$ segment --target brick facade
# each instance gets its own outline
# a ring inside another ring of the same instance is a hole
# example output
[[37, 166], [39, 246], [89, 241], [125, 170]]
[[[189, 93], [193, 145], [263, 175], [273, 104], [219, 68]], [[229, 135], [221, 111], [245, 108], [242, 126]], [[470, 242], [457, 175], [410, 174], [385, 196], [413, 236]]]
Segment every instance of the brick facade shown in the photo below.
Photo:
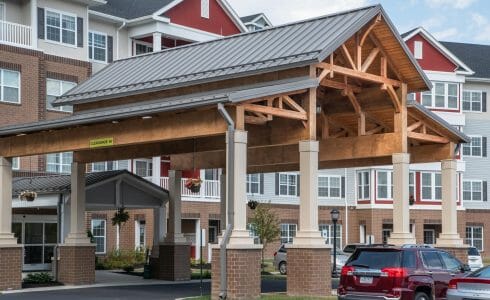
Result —
[[58, 270], [58, 281], [67, 285], [78, 285], [93, 284], [95, 281], [95, 246], [73, 246], [59, 245], [59, 258], [57, 266]]
[[186, 281], [191, 279], [190, 264], [190, 245], [186, 244], [161, 244], [159, 248], [159, 258], [152, 258], [151, 261], [152, 267], [154, 278], [173, 281]]
[[20, 289], [22, 284], [22, 247], [0, 247], [0, 270], [1, 268], [0, 277], [0, 291]]
[[[227, 249], [227, 299], [234, 300], [238, 300], [259, 299], [261, 291], [261, 249]], [[220, 248], [213, 248], [212, 261], [212, 282], [211, 299], [218, 300], [220, 293]]]

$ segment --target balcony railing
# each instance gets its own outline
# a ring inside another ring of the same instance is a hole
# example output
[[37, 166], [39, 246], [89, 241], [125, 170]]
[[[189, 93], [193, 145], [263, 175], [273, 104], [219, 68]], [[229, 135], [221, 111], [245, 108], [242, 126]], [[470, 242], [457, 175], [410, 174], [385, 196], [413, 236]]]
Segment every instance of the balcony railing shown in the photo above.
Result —
[[[219, 180], [203, 180], [200, 191], [197, 193], [192, 193], [189, 189], [185, 187], [185, 185], [187, 178], [182, 178], [181, 183], [181, 188], [182, 194], [181, 192], [182, 197], [187, 198], [197, 198], [216, 199], [220, 199], [220, 184]], [[168, 189], [169, 177], [160, 177], [160, 186], [165, 189]], [[151, 181], [153, 177], [146, 177], [144, 178]]]
[[5, 21], [0, 21], [0, 43], [6, 44], [23, 47], [32, 47], [32, 42], [33, 36], [32, 27], [24, 25]]

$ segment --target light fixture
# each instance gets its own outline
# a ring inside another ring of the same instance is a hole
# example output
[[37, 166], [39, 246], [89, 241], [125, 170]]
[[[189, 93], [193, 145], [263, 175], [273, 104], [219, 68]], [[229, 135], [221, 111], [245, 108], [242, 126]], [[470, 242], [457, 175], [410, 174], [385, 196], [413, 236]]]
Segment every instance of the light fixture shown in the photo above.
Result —
[[334, 209], [330, 212], [332, 221], [335, 223], [338, 221], [340, 214], [340, 212], [336, 209]]
[[340, 213], [337, 209], [333, 209], [330, 213], [331, 215], [331, 219], [333, 223], [333, 258], [332, 275], [333, 279], [338, 277], [337, 268], [337, 245], [336, 241], [337, 237], [336, 235], [337, 231], [337, 224], [340, 214]]
[[150, 119], [153, 117], [151, 116], [142, 116], [141, 118], [145, 120], [146, 119]]

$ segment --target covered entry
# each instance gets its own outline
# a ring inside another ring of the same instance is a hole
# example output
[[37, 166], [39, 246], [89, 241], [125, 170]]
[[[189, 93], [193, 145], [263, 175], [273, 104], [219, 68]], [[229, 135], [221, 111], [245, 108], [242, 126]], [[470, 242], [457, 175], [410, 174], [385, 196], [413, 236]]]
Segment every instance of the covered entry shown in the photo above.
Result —
[[[2, 186], [10, 186], [10, 157], [68, 151], [74, 151], [70, 232], [64, 242], [67, 272], [71, 274], [89, 274], [89, 269], [74, 270], [69, 267], [94, 253], [82, 230], [85, 201], [82, 178], [85, 163], [141, 157], [170, 155], [172, 169], [169, 173], [169, 227], [152, 260], [156, 274], [162, 278], [180, 280], [189, 279], [189, 246], [181, 231], [181, 170], [196, 168], [225, 168], [226, 176], [221, 211], [221, 227], [226, 229], [221, 248], [213, 249], [213, 299], [221, 295], [233, 299], [255, 299], [260, 295], [260, 245], [255, 245], [246, 226], [246, 173], [300, 171], [300, 211], [299, 228], [288, 255], [288, 294], [325, 296], [331, 291], [329, 250], [318, 229], [318, 168], [334, 168], [393, 164], [394, 192], [393, 231], [389, 242], [399, 244], [414, 242], [409, 227], [409, 164], [440, 161], [442, 166], [443, 220], [440, 246], [458, 247], [464, 244], [456, 232], [455, 157], [457, 145], [468, 140], [466, 136], [417, 103], [407, 101], [407, 93], [428, 90], [431, 86], [380, 5], [359, 9], [208, 42], [194, 44], [115, 62], [87, 81], [55, 101], [55, 105], [74, 105], [74, 115], [63, 119], [9, 127], [0, 129], [0, 146]], [[2, 188], [0, 233], [11, 243], [10, 189]], [[158, 251], [172, 254], [159, 257]]]

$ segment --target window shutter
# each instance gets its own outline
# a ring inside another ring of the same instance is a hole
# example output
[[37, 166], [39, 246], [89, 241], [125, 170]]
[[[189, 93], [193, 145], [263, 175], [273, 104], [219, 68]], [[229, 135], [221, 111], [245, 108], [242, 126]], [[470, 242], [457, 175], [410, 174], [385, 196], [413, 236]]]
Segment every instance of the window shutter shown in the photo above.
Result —
[[487, 157], [487, 137], [482, 137], [482, 155], [483, 157]]
[[84, 33], [83, 27], [84, 21], [83, 23], [83, 18], [79, 17], [77, 17], [77, 47], [83, 47]]
[[259, 192], [260, 194], [264, 194], [264, 175], [262, 172], [259, 176], [259, 185], [260, 183]]
[[37, 19], [38, 25], [38, 32], [37, 32], [39, 40], [40, 39], [44, 39], [45, 37], [45, 13], [44, 8], [37, 7], [37, 15], [38, 21]]
[[279, 195], [279, 173], [275, 173], [275, 195]]
[[107, 36], [107, 61], [108, 63], [112, 63], [113, 61], [113, 37], [111, 36]]
[[487, 181], [483, 181], [482, 184], [483, 197], [483, 201], [487, 201]]
[[297, 196], [300, 196], [300, 175], [298, 175], [300, 174], [296, 175], [297, 185]]
[[487, 94], [486, 92], [482, 92], [482, 112], [486, 112], [487, 110]]
[[345, 198], [345, 193], [346, 191], [345, 192], [346, 186], [345, 188], [346, 180], [345, 176], [342, 176], [341, 179], [341, 198]]

